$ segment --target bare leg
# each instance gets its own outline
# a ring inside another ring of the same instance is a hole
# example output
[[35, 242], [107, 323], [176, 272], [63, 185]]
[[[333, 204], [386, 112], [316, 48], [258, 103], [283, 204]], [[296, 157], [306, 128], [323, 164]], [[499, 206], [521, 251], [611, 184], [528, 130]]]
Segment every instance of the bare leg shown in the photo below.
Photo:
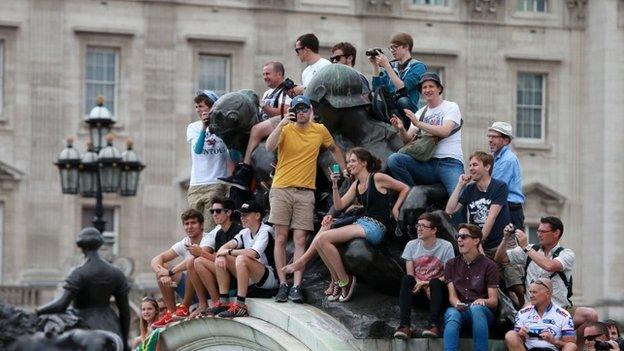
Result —
[[273, 124], [271, 119], [269, 119], [259, 123], [255, 125], [251, 128], [250, 135], [243, 161], [244, 164], [251, 165], [251, 157], [252, 153], [257, 146], [264, 138], [268, 137], [275, 128]]
[[[166, 286], [160, 282], [160, 278], [156, 277], [159, 289], [168, 312], [175, 312], [175, 300], [176, 302], [174, 288], [170, 286]], [[171, 280], [175, 281], [179, 280], [180, 274], [174, 275]]]
[[286, 245], [288, 238], [288, 233], [289, 231], [288, 226], [282, 225], [275, 225], [275, 242], [274, 255], [277, 272], [280, 283], [286, 283], [286, 273], [282, 269], [286, 264]]
[[198, 316], [207, 306], [206, 291], [195, 269], [195, 262], [199, 259], [194, 257], [186, 261], [187, 274], [194, 287], [194, 291], [198, 298], [199, 302], [198, 308], [189, 315], [189, 318], [194, 318]]
[[247, 256], [240, 255], [236, 257], [236, 264], [237, 290], [237, 295], [242, 297], [246, 297], [248, 291], [249, 281], [250, 277], [252, 281], [257, 282], [261, 279], [264, 273], [267, 268], [260, 262]]
[[194, 261], [196, 273], [200, 279], [201, 283], [208, 291], [211, 300], [213, 304], [217, 302], [219, 298], [219, 291], [216, 277], [215, 273], [215, 269], [214, 262], [207, 259], [203, 257], [199, 257]]
[[353, 239], [365, 236], [364, 230], [358, 225], [353, 224], [343, 227], [329, 230], [323, 233], [317, 242], [317, 246], [320, 254], [327, 267], [334, 270], [338, 279], [343, 280], [349, 279], [341, 259], [340, 254], [335, 245], [347, 242]]
[[283, 268], [284, 272], [289, 274], [299, 270], [304, 270], [306, 264], [317, 254], [317, 250], [315, 244], [320, 233], [321, 233], [329, 229], [329, 226], [325, 227], [322, 227], [314, 238], [310, 246], [301, 257]]
[[[307, 235], [307, 231], [298, 229], [293, 230], [293, 238], [295, 246], [294, 254], [293, 260], [298, 260], [303, 255], [306, 250]], [[303, 267], [301, 269], [294, 272], [294, 280], [293, 284], [300, 287], [304, 271]]]
[[507, 347], [509, 351], [525, 351], [526, 349], [524, 346], [524, 342], [520, 336], [517, 332], [512, 330], [512, 331], [507, 332], [505, 335], [505, 342]]
[[220, 267], [215, 264], [215, 268], [219, 289], [219, 294], [228, 294], [229, 290], [230, 282], [230, 271], [236, 276], [235, 261], [235, 256], [226, 255], [226, 267]]

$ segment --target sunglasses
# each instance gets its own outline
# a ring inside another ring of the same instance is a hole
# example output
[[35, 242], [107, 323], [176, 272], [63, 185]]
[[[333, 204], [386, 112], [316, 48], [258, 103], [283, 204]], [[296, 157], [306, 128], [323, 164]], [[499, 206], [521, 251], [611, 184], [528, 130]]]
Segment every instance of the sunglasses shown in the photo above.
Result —
[[549, 285], [548, 287], [541, 279], [536, 279], [538, 280], [533, 280], [529, 283], [531, 284], [535, 284], [540, 285], [544, 287], [549, 291], [550, 291]]
[[295, 114], [302, 113], [306, 113], [310, 110], [309, 107], [297, 107], [293, 109], [293, 111]]
[[590, 335], [584, 336], [584, 340], [589, 341], [593, 341], [598, 337], [604, 335], [602, 334], [596, 334], [594, 335]]
[[458, 234], [457, 237], [459, 239], [465, 240], [469, 238], [475, 238], [471, 236], [472, 235], [466, 234]]
[[295, 50], [296, 54], [299, 54], [299, 51], [305, 49], [305, 47], [295, 47]]
[[219, 214], [227, 210], [223, 209], [211, 209], [208, 211], [212, 214]]
[[343, 55], [339, 55], [331, 56], [330, 58], [330, 62], [335, 63], [339, 62], [342, 57], [346, 57], [346, 55], [342, 54]]

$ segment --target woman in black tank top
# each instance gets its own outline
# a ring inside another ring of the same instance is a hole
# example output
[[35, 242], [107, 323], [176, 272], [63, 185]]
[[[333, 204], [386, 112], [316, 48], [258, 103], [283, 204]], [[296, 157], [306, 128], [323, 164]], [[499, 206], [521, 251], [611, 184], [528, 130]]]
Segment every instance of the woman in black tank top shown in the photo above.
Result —
[[[330, 272], [332, 280], [326, 294], [331, 302], [337, 300], [344, 302], [349, 300], [353, 292], [355, 284], [355, 277], [347, 273], [342, 262], [337, 246], [358, 238], [366, 239], [373, 244], [378, 244], [382, 239], [391, 214], [396, 220], [400, 208], [409, 191], [409, 186], [383, 173], [376, 173], [380, 168], [382, 162], [365, 149], [357, 147], [347, 152], [347, 168], [355, 180], [344, 196], [340, 196], [337, 183], [340, 175], [332, 175], [334, 207], [338, 210], [343, 210], [352, 204], [357, 198], [364, 208], [364, 214], [353, 223], [339, 228], [330, 229], [333, 218], [328, 214], [323, 220], [321, 229], [314, 239], [310, 247], [303, 256], [283, 269], [287, 273], [301, 270], [310, 259], [318, 252]], [[397, 200], [391, 210], [388, 191], [394, 191], [399, 193]]]

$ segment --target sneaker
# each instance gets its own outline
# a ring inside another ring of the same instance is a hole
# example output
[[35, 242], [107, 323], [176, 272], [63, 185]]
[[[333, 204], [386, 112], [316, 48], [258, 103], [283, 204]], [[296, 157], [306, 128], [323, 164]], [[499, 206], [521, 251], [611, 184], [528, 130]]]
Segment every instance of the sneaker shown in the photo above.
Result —
[[235, 168], [231, 176], [227, 177], [219, 177], [218, 180], [221, 183], [231, 186], [235, 187], [242, 190], [249, 190], [253, 177], [253, 168], [249, 165], [242, 163], [235, 164]]
[[338, 300], [341, 294], [341, 289], [338, 284], [339, 283], [334, 283], [333, 287], [332, 285], [332, 290], [331, 294], [327, 296], [327, 300], [332, 302]]
[[189, 308], [182, 304], [179, 304], [175, 312], [172, 317], [175, 320], [179, 320], [186, 319], [189, 315]]
[[247, 307], [245, 304], [241, 305], [239, 303], [235, 302], [231, 302], [228, 306], [227, 310], [224, 311], [218, 314], [217, 316], [221, 318], [245, 317], [249, 316]]
[[405, 340], [409, 339], [411, 336], [411, 330], [409, 327], [403, 326], [399, 326], [395, 332], [394, 334], [394, 338]]
[[219, 314], [220, 313], [226, 311], [228, 308], [228, 304], [223, 303], [219, 301], [211, 307], [204, 310], [202, 314], [207, 317], [212, 317]]
[[288, 295], [288, 299], [296, 303], [303, 303], [303, 296], [301, 290], [299, 286], [293, 286], [290, 290]]
[[426, 329], [422, 331], [422, 336], [428, 338], [438, 338], [440, 334], [439, 328], [436, 326], [431, 326]]
[[289, 287], [286, 283], [281, 283], [277, 294], [274, 298], [275, 302], [287, 302], [288, 299]]
[[167, 311], [162, 318], [152, 324], [152, 328], [156, 329], [166, 327], [169, 323], [173, 322], [173, 315], [172, 313]]
[[341, 288], [342, 291], [340, 296], [339, 299], [340, 302], [345, 302], [349, 301], [354, 291], [355, 286], [356, 282], [356, 277], [352, 275], [348, 275], [349, 281], [347, 285]]

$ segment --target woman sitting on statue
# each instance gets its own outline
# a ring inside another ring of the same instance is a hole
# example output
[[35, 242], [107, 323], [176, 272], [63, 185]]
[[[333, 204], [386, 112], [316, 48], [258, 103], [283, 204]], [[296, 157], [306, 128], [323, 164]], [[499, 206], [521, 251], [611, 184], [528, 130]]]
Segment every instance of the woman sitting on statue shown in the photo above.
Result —
[[[332, 215], [324, 216], [321, 229], [314, 239], [310, 247], [303, 256], [291, 264], [284, 267], [284, 271], [291, 272], [302, 269], [305, 265], [317, 252], [329, 270], [332, 281], [326, 293], [329, 301], [347, 302], [352, 296], [356, 281], [356, 277], [347, 273], [340, 256], [337, 246], [358, 238], [363, 238], [373, 245], [379, 244], [383, 239], [391, 214], [396, 220], [399, 214], [399, 210], [409, 191], [409, 186], [385, 174], [379, 172], [382, 162], [364, 148], [356, 147], [348, 152], [347, 166], [348, 170], [355, 180], [342, 198], [338, 191], [338, 184], [339, 174], [332, 174], [332, 192], [334, 207], [338, 210], [344, 209], [351, 205], [356, 199], [363, 207], [363, 214], [351, 224], [331, 229]], [[399, 193], [397, 200], [391, 210], [389, 189]]]

